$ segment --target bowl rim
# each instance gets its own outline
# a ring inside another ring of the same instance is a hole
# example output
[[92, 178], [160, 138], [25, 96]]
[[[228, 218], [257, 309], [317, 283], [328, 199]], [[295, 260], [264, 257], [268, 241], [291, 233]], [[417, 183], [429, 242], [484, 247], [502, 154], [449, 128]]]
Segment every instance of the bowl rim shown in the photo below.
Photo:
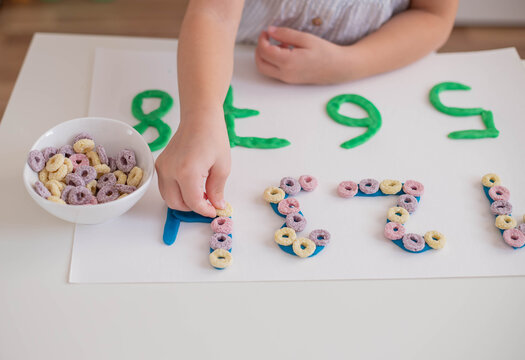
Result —
[[[75, 209], [92, 208], [96, 206], [98, 208], [113, 206], [117, 200], [122, 200], [128, 198], [131, 200], [135, 197], [139, 196], [139, 197], [143, 196], [153, 178], [156, 171], [154, 157], [153, 159], [153, 154], [150, 149], [149, 155], [152, 165], [152, 170], [148, 177], [142, 183], [137, 189], [124, 198], [104, 203], [91, 204], [77, 205], [56, 203], [43, 198], [36, 193], [33, 187], [25, 177], [26, 168], [33, 172], [26, 160], [25, 165], [22, 171], [22, 179], [27, 191], [28, 191], [33, 199], [39, 199], [36, 201], [44, 200], [51, 206], [58, 206], [63, 207], [64, 205], [74, 207]], [[66, 123], [82, 120], [93, 119], [101, 120], [114, 123], [118, 123], [119, 125], [123, 125], [139, 136], [144, 144], [149, 150], [149, 145], [141, 134], [134, 128], [125, 122], [111, 118], [96, 116], [87, 116], [72, 119], [61, 122], [45, 131], [36, 141], [34, 141], [31, 147], [27, 153], [28, 153], [36, 149], [36, 144], [40, 142], [52, 130]]]

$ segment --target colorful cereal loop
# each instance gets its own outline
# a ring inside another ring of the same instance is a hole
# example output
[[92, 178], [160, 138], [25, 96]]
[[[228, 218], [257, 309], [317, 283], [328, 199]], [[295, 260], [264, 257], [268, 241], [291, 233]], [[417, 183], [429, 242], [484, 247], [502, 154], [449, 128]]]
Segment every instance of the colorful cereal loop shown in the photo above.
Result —
[[515, 219], [508, 215], [500, 215], [496, 217], [495, 224], [496, 227], [502, 230], [506, 230], [514, 228], [518, 225]]
[[315, 252], [316, 248], [316, 247], [315, 243], [311, 240], [307, 238], [301, 237], [302, 238], [298, 238], [293, 242], [292, 246], [294, 253], [298, 256], [302, 258], [306, 258], [310, 256]]
[[278, 210], [281, 214], [286, 215], [299, 212], [300, 210], [300, 205], [298, 201], [294, 198], [289, 198], [282, 200], [278, 205]]
[[407, 180], [403, 186], [403, 191], [406, 193], [415, 197], [421, 197], [424, 193], [424, 187], [421, 183], [414, 180]]
[[285, 198], [285, 193], [281, 188], [272, 186], [273, 187], [268, 187], [264, 192], [263, 196], [265, 201], [266, 201], [270, 203], [278, 203]]
[[406, 223], [408, 221], [410, 217], [409, 212], [405, 209], [401, 207], [392, 207], [388, 210], [387, 215], [387, 219], [392, 222], [396, 222], [402, 224]]
[[344, 181], [339, 184], [339, 185], [337, 189], [337, 192], [340, 197], [346, 198], [350, 198], [356, 195], [358, 191], [358, 186], [355, 182], [351, 181]]
[[510, 199], [510, 192], [506, 187], [499, 185], [497, 185], [490, 188], [488, 193], [489, 193], [490, 198], [494, 201], [502, 200], [507, 201]]
[[516, 248], [520, 248], [524, 246], [525, 244], [525, 234], [519, 230], [515, 228], [511, 229], [508, 229], [503, 232], [503, 238], [505, 242], [506, 243], [511, 246]]
[[296, 232], [292, 228], [284, 227], [275, 232], [274, 238], [276, 243], [283, 246], [288, 246], [293, 244], [297, 237], [296, 236]]
[[221, 217], [232, 217], [233, 215], [233, 209], [230, 203], [226, 202], [224, 209], [216, 209], [216, 216]]
[[397, 180], [393, 180], [387, 179], [381, 182], [379, 186], [381, 191], [385, 194], [392, 195], [396, 194], [400, 192], [403, 186], [401, 182]]
[[226, 250], [222, 249], [215, 249], [214, 251], [210, 253], [209, 258], [210, 264], [214, 267], [219, 269], [223, 269], [226, 268], [232, 264], [233, 260], [233, 258], [230, 252]]
[[398, 240], [402, 238], [405, 234], [405, 229], [403, 225], [395, 222], [388, 222], [385, 226], [384, 231], [384, 235], [387, 239], [392, 240]]
[[429, 231], [424, 235], [424, 239], [427, 245], [434, 249], [441, 249], [445, 246], [446, 242], [446, 237], [441, 233], [437, 231]]
[[318, 185], [318, 182], [316, 178], [312, 176], [308, 175], [303, 175], [299, 177], [299, 183], [301, 186], [302, 190], [309, 192], [315, 190]]
[[413, 252], [417, 252], [423, 250], [425, 246], [425, 241], [422, 236], [412, 233], [407, 233], [409, 234], [405, 234], [402, 240], [404, 247], [408, 250]]
[[482, 182], [483, 186], [490, 188], [494, 186], [498, 186], [501, 185], [501, 181], [500, 177], [496, 174], [491, 173], [484, 176], [483, 175]]

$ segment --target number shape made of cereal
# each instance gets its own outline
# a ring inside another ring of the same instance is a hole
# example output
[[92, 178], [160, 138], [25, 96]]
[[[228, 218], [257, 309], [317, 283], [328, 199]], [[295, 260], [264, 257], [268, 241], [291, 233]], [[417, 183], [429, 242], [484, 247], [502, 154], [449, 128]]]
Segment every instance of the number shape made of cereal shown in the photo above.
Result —
[[440, 249], [444, 247], [446, 243], [446, 237], [441, 233], [437, 231], [429, 231], [423, 236], [413, 233], [407, 233], [404, 225], [409, 219], [411, 214], [416, 211], [424, 191], [424, 185], [414, 180], [409, 180], [404, 183], [397, 180], [385, 180], [380, 183], [376, 179], [362, 179], [358, 184], [352, 181], [344, 181], [339, 184], [337, 191], [339, 196], [345, 198], [351, 198], [356, 196], [365, 197], [390, 196], [394, 195], [399, 197], [396, 206], [389, 208], [384, 232], [385, 237], [407, 252], [416, 253], [420, 253], [432, 249]]
[[216, 218], [212, 218], [206, 217], [191, 211], [189, 212], [181, 211], [168, 208], [167, 211], [166, 221], [164, 226], [163, 241], [168, 246], [173, 244], [177, 237], [181, 222], [194, 223], [210, 223], [213, 233], [209, 242], [210, 247], [209, 254], [209, 260], [211, 265], [215, 268], [221, 270], [230, 266], [233, 262], [233, 258], [231, 253], [233, 237], [232, 239], [233, 225], [232, 218], [233, 210], [230, 204], [227, 204], [226, 208], [222, 210], [218, 209]]
[[297, 256], [301, 258], [308, 258], [316, 255], [320, 252], [329, 244], [331, 236], [328, 231], [321, 229], [313, 230], [308, 237], [300, 237], [297, 235], [305, 229], [307, 222], [301, 210], [298, 200], [292, 197], [302, 191], [312, 192], [317, 186], [317, 181], [313, 176], [307, 175], [303, 175], [298, 180], [291, 177], [286, 177], [281, 180], [279, 187], [269, 187], [264, 191], [263, 196], [264, 200], [268, 202], [275, 213], [280, 216], [285, 218], [285, 223], [274, 233], [274, 239], [278, 246], [286, 253]]
[[516, 221], [512, 216], [512, 206], [510, 202], [510, 191], [505, 187], [501, 185], [501, 181], [499, 176], [495, 174], [486, 174], [482, 179], [483, 190], [490, 203], [490, 209], [492, 214], [496, 217], [495, 224], [502, 234], [504, 242], [511, 247], [515, 249], [519, 249], [525, 247], [525, 222], [518, 226]]

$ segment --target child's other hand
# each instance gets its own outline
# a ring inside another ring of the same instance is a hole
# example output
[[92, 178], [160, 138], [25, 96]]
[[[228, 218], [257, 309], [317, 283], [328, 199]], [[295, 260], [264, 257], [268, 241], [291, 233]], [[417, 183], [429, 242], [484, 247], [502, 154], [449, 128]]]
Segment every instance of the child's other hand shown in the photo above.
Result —
[[[340, 81], [338, 77], [337, 61], [341, 55], [341, 47], [337, 45], [311, 34], [287, 28], [270, 26], [267, 32], [263, 31], [259, 37], [255, 55], [256, 64], [260, 73], [287, 83], [300, 84], [322, 84]], [[269, 37], [281, 42], [280, 46], [270, 44]]]
[[[204, 216], [213, 217], [217, 216], [215, 208], [225, 208], [224, 187], [230, 171], [231, 163], [229, 141], [221, 107], [220, 111], [191, 116], [180, 123], [179, 128], [166, 148], [159, 156], [156, 162], [160, 192], [169, 207], [175, 209], [183, 211], [194, 211]], [[214, 121], [209, 121], [210, 116], [215, 117]], [[206, 121], [199, 120], [205, 118], [209, 119]]]

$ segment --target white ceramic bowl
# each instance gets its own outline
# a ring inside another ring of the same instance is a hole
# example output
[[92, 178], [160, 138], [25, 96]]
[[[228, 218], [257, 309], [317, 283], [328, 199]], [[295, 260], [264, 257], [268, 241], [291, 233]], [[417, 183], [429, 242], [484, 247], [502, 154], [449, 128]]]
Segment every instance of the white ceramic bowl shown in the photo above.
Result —
[[125, 148], [132, 149], [135, 153], [138, 166], [142, 168], [144, 172], [141, 184], [136, 191], [125, 197], [108, 203], [93, 205], [67, 205], [51, 202], [39, 196], [34, 189], [34, 185], [39, 176], [26, 164], [23, 171], [23, 182], [29, 194], [37, 204], [50, 213], [59, 218], [70, 222], [82, 224], [93, 224], [100, 223], [119, 216], [128, 210], [143, 196], [150, 184], [154, 173], [154, 160], [148, 145], [141, 134], [124, 122], [111, 119], [95, 117], [87, 117], [70, 120], [62, 123], [49, 130], [37, 140], [29, 151], [34, 149], [41, 150], [49, 146], [60, 147], [66, 144], [72, 144], [73, 137], [80, 132], [87, 132], [93, 136], [96, 144], [103, 145], [108, 155], [115, 157], [119, 151]]

